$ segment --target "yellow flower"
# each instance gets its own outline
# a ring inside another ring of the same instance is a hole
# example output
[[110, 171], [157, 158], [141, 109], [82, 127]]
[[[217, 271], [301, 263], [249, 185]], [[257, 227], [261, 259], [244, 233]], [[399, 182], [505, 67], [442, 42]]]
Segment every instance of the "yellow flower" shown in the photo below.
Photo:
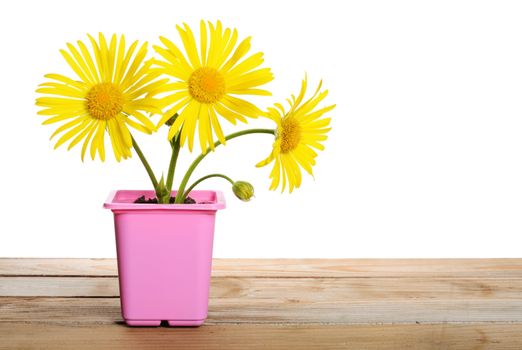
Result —
[[197, 126], [201, 148], [204, 153], [208, 145], [213, 149], [214, 132], [222, 143], [226, 143], [217, 115], [220, 115], [233, 124], [238, 120], [246, 122], [245, 116], [254, 118], [263, 114], [255, 105], [233, 95], [271, 95], [268, 91], [256, 88], [274, 79], [269, 68], [258, 68], [263, 62], [263, 53], [256, 53], [244, 59], [250, 48], [250, 37], [246, 38], [236, 47], [238, 36], [236, 29], [223, 28], [219, 20], [215, 26], [209, 22], [208, 27], [203, 20], [200, 25], [200, 44], [198, 49], [192, 30], [184, 23], [184, 29], [179, 26], [177, 28], [185, 49], [186, 56], [168, 39], [159, 37], [165, 48], [156, 46], [153, 47], [166, 61], [156, 60], [157, 71], [174, 77], [178, 80], [167, 85], [163, 91], [172, 93], [162, 99], [166, 106], [170, 106], [158, 125], [162, 125], [176, 113], [180, 114], [170, 128], [168, 136], [171, 140], [181, 129], [181, 146], [188, 138], [188, 147], [192, 151]]
[[312, 170], [317, 154], [314, 149], [323, 151], [324, 147], [321, 142], [326, 140], [330, 122], [330, 118], [321, 118], [323, 114], [333, 109], [336, 105], [332, 105], [316, 110], [314, 109], [328, 94], [327, 90], [320, 92], [322, 81], [319, 85], [314, 95], [304, 103], [302, 103], [307, 87], [307, 77], [303, 80], [300, 93], [297, 99], [292, 95], [292, 99], [288, 100], [290, 107], [288, 113], [280, 103], [276, 103], [274, 108], [268, 108], [266, 116], [274, 121], [277, 125], [276, 137], [272, 151], [268, 158], [258, 163], [257, 167], [265, 166], [274, 161], [274, 166], [270, 174], [272, 182], [269, 190], [275, 190], [282, 181], [282, 193], [288, 183], [290, 193], [301, 185], [301, 167], [313, 176]]
[[127, 50], [123, 34], [118, 42], [116, 35], [113, 35], [109, 44], [100, 32], [98, 42], [89, 35], [94, 57], [83, 42], [78, 41], [77, 46], [67, 43], [68, 50], [59, 50], [80, 80], [75, 80], [59, 74], [49, 74], [44, 76], [52, 81], [43, 83], [36, 91], [49, 96], [40, 97], [36, 101], [37, 106], [44, 107], [37, 114], [51, 117], [42, 123], [47, 124], [64, 122], [51, 137], [65, 131], [55, 145], [55, 149], [72, 138], [68, 150], [83, 140], [82, 161], [90, 142], [90, 154], [93, 161], [97, 152], [101, 160], [105, 159], [104, 133], [108, 131], [116, 159], [131, 157], [132, 138], [128, 126], [149, 134], [155, 130], [155, 125], [142, 112], [161, 113], [157, 101], [152, 98], [158, 88], [166, 83], [167, 79], [155, 80], [160, 74], [150, 72], [151, 61], [143, 63], [147, 50], [147, 42], [138, 49], [138, 41], [133, 42]]

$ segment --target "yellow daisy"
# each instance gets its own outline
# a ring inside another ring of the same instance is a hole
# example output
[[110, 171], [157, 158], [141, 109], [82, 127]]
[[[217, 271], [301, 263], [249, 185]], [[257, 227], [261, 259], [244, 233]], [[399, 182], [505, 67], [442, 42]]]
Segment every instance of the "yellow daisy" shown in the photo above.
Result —
[[330, 118], [321, 118], [323, 114], [333, 109], [336, 105], [331, 105], [323, 108], [314, 110], [317, 105], [327, 96], [328, 90], [320, 92], [322, 81], [319, 85], [314, 95], [304, 103], [302, 103], [307, 87], [307, 77], [303, 80], [300, 94], [296, 99], [292, 94], [292, 99], [288, 101], [290, 108], [287, 113], [281, 103], [276, 103], [274, 108], [268, 108], [266, 116], [274, 121], [277, 125], [276, 137], [272, 151], [268, 158], [258, 163], [257, 167], [265, 166], [274, 161], [274, 166], [270, 174], [272, 182], [269, 190], [275, 190], [282, 181], [282, 193], [288, 183], [290, 193], [301, 185], [301, 167], [313, 176], [312, 170], [317, 154], [314, 149], [323, 151], [324, 147], [321, 142], [326, 140], [330, 122]]
[[238, 120], [246, 122], [245, 116], [254, 118], [263, 114], [255, 105], [234, 95], [271, 95], [268, 91], [257, 88], [272, 80], [273, 76], [269, 68], [258, 68], [263, 62], [263, 53], [256, 53], [244, 59], [250, 48], [250, 36], [236, 46], [238, 35], [236, 29], [223, 28], [219, 20], [216, 25], [200, 21], [200, 40], [198, 48], [192, 31], [188, 25], [177, 26], [186, 54], [182, 53], [174, 43], [163, 37], [159, 37], [165, 47], [154, 46], [154, 50], [167, 61], [156, 60], [157, 71], [174, 77], [178, 80], [171, 83], [162, 90], [172, 92], [162, 100], [169, 109], [159, 123], [160, 126], [176, 113], [180, 114], [170, 128], [168, 136], [171, 140], [181, 129], [181, 146], [188, 138], [188, 147], [192, 151], [197, 126], [201, 148], [204, 153], [208, 145], [213, 148], [214, 132], [222, 143], [226, 142], [217, 115], [221, 116], [233, 124]]
[[70, 149], [83, 140], [81, 155], [83, 159], [90, 142], [90, 154], [93, 161], [97, 152], [101, 160], [105, 160], [104, 134], [108, 131], [115, 157], [119, 161], [131, 157], [132, 138], [128, 126], [149, 134], [155, 130], [155, 126], [143, 112], [161, 113], [157, 101], [152, 98], [158, 88], [165, 84], [168, 80], [155, 80], [161, 74], [150, 72], [151, 62], [143, 62], [147, 53], [147, 42], [138, 48], [138, 41], [133, 42], [126, 50], [124, 35], [118, 40], [114, 34], [108, 44], [105, 38], [100, 32], [98, 42], [89, 34], [89, 39], [92, 45], [94, 57], [82, 41], [78, 41], [77, 46], [67, 43], [68, 50], [59, 50], [80, 80], [73, 79], [57, 74], [49, 74], [44, 76], [53, 81], [42, 83], [36, 92], [51, 96], [40, 97], [36, 101], [37, 106], [44, 107], [37, 114], [51, 116], [42, 123], [47, 124], [65, 122], [54, 133], [51, 138], [60, 133], [65, 132], [57, 141], [55, 148], [72, 139], [68, 147]]

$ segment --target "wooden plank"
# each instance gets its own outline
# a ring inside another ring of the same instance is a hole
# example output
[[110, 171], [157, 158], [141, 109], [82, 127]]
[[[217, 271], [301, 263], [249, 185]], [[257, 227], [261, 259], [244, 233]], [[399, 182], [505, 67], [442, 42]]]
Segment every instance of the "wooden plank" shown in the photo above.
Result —
[[103, 277], [99, 278], [87, 277], [0, 277], [0, 296], [45, 296], [78, 297], [119, 297], [119, 292], [118, 281], [117, 277]]
[[[407, 279], [403, 282], [386, 279], [300, 279], [214, 278], [211, 290], [208, 321], [212, 323], [268, 323], [272, 322], [315, 323], [340, 323], [345, 324], [368, 323], [486, 322], [522, 322], [522, 281], [497, 280], [481, 281]], [[120, 319], [119, 299], [112, 293], [110, 298], [52, 298], [0, 297], [1, 322], [61, 322], [112, 323]], [[72, 289], [77, 295], [94, 287], [75, 286], [73, 281], [64, 290], [68, 294]], [[27, 292], [33, 292], [39, 288], [36, 283], [33, 287], [29, 286]], [[101, 291], [110, 290], [105, 286]], [[97, 280], [108, 281], [104, 278]]]
[[36, 298], [10, 298], [0, 297], [0, 323], [40, 323], [66, 325], [71, 324], [107, 324], [109, 325], [122, 320], [119, 298], [44, 298], [40, 297]]
[[[225, 299], [250, 298], [263, 299], [276, 297], [287, 300], [311, 300], [335, 302], [345, 300], [422, 299], [497, 299], [522, 301], [522, 278], [513, 279], [499, 278], [482, 279], [474, 278], [412, 278], [400, 279], [378, 278], [352, 278], [348, 279], [328, 278], [269, 278], [233, 277], [213, 277], [211, 283], [211, 295], [215, 298]], [[68, 297], [119, 297], [118, 281], [116, 277], [95, 278], [91, 277], [0, 277], [0, 296], [29, 296]]]
[[78, 259], [44, 258], [0, 258], [0, 276], [113, 276], [117, 276], [117, 268], [115, 259]]
[[5, 324], [0, 324], [0, 349], [36, 348], [41, 349], [156, 349], [168, 348], [212, 350], [216, 349], [239, 350], [249, 349], [294, 350], [314, 349], [331, 350], [335, 349], [380, 350], [387, 349], [416, 350], [449, 349], [456, 350], [485, 349], [520, 350], [522, 346], [522, 324], [504, 324], [500, 325], [482, 324], [460, 325], [354, 325], [350, 326], [336, 325], [226, 325], [204, 326], [197, 328], [131, 328], [118, 324], [111, 325], [65, 326], [39, 324]]
[[475, 277], [485, 278], [490, 277], [522, 277], [522, 259], [218, 259], [213, 269], [216, 275], [230, 276], [287, 277], [334, 277], [339, 278], [366, 277], [370, 278], [377, 277], [398, 278], [421, 277], [439, 277], [452, 278]]
[[[475, 277], [485, 278], [492, 277], [522, 277], [522, 259], [214, 259], [213, 275], [219, 277], [335, 277], [343, 278], [358, 277], [387, 277], [391, 278], [429, 276], [450, 278]], [[22, 258], [0, 258], [0, 276], [117, 276], [116, 260], [112, 259], [44, 259]]]

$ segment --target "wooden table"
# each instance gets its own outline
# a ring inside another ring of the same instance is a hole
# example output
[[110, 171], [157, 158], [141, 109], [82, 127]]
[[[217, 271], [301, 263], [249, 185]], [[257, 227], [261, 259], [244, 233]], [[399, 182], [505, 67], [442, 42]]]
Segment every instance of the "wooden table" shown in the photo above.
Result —
[[172, 347], [178, 349], [359, 349], [522, 349], [522, 259], [450, 260], [256, 260], [215, 259], [214, 263], [208, 321], [200, 328], [130, 328], [121, 322], [116, 265], [112, 259], [0, 259], [0, 349], [32, 348], [47, 349], [159, 349]]

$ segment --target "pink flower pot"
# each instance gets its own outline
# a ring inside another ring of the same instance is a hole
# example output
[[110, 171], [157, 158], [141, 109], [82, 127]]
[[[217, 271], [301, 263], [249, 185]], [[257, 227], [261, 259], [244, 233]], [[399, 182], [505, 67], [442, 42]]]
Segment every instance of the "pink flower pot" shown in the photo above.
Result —
[[159, 326], [162, 321], [167, 321], [170, 326], [200, 326], [207, 316], [212, 257], [214, 227], [216, 211], [225, 208], [225, 201], [222, 193], [213, 191], [192, 191], [190, 195], [198, 204], [133, 204], [134, 200], [143, 195], [148, 198], [155, 196], [153, 191], [120, 190], [111, 193], [104, 205], [114, 213], [121, 304], [122, 316], [127, 324], [133, 326]]

